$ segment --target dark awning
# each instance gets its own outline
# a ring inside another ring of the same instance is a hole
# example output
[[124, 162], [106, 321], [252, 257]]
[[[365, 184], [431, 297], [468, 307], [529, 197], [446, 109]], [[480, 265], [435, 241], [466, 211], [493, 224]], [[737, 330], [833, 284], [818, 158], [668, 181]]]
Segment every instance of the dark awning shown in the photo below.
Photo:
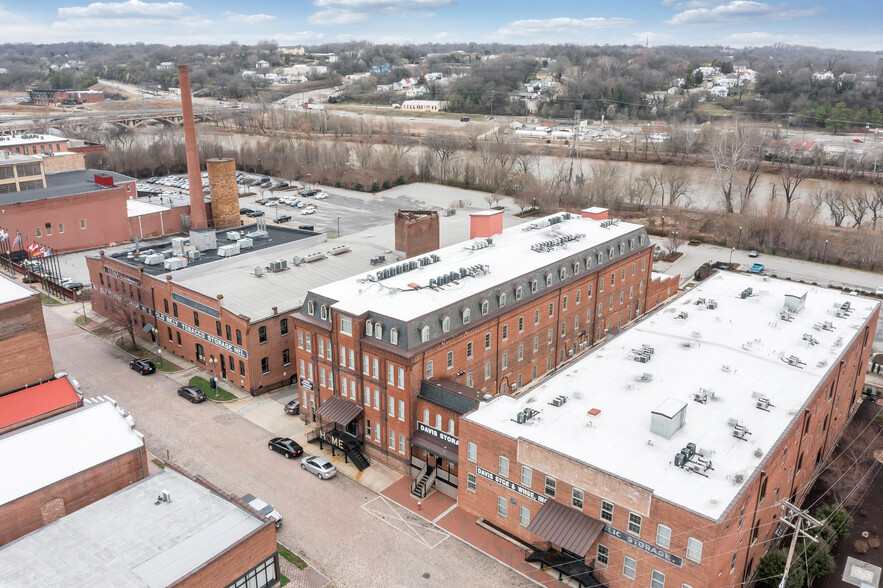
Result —
[[575, 509], [553, 500], [548, 500], [542, 507], [527, 527], [528, 531], [534, 533], [556, 545], [584, 557], [604, 527], [603, 523]]
[[151, 331], [155, 326], [153, 323], [148, 322], [143, 326], [141, 330], [146, 333]]
[[363, 410], [361, 406], [351, 402], [338, 395], [334, 395], [328, 400], [316, 411], [316, 415], [324, 420], [329, 421], [345, 426], [352, 422]]
[[444, 442], [429, 435], [421, 431], [417, 431], [411, 438], [410, 443], [448, 461], [453, 464], [458, 464], [458, 447]]

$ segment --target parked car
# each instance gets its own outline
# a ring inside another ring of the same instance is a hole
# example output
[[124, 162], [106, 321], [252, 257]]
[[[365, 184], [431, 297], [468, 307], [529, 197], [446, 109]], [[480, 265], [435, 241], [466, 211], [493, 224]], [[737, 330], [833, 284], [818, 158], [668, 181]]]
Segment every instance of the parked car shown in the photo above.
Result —
[[254, 212], [254, 210], [250, 208], [240, 208], [239, 212], [243, 215], [247, 215], [253, 212]]
[[70, 290], [81, 290], [84, 288], [84, 284], [79, 282], [69, 282], [63, 285]]
[[308, 215], [315, 214], [316, 212], [316, 208], [304, 208], [301, 213], [303, 215]]
[[130, 368], [138, 372], [142, 375], [147, 375], [155, 373], [156, 369], [155, 366], [151, 360], [144, 358], [137, 358], [130, 361]]
[[207, 397], [202, 390], [195, 386], [185, 386], [178, 389], [178, 395], [189, 400], [190, 402], [195, 403], [205, 401]]
[[259, 217], [265, 215], [265, 212], [261, 210], [256, 210], [246, 214], [246, 216], [253, 218]]
[[292, 415], [298, 415], [300, 411], [299, 399], [295, 399], [290, 401], [285, 405], [284, 409], [287, 414]]
[[301, 446], [290, 438], [277, 437], [270, 440], [268, 444], [269, 449], [282, 454], [288, 459], [299, 456], [304, 452]]
[[324, 192], [320, 192], [314, 195], [315, 200], [316, 199], [324, 199], [328, 197], [328, 194]]
[[751, 250], [748, 255], [751, 258], [757, 258], [759, 255], [758, 251], [754, 250]]
[[302, 196], [309, 197], [313, 196], [318, 193], [318, 190], [312, 189], [306, 189], [301, 192]]
[[878, 287], [876, 290], [876, 295], [881, 296], [883, 296], [883, 287]]
[[764, 264], [760, 263], [755, 263], [747, 270], [751, 273], [761, 273], [764, 269], [765, 268]]
[[280, 215], [279, 217], [275, 219], [276, 224], [277, 223], [283, 223], [291, 220], [292, 217], [289, 215]]
[[275, 527], [278, 529], [281, 525], [283, 521], [282, 515], [266, 502], [249, 494], [247, 494], [242, 497], [242, 501], [249, 505], [265, 517], [275, 519]]
[[317, 456], [307, 456], [302, 459], [301, 464], [301, 468], [311, 473], [315, 474], [321, 479], [328, 479], [336, 475], [337, 471], [334, 465], [330, 463], [327, 459]]

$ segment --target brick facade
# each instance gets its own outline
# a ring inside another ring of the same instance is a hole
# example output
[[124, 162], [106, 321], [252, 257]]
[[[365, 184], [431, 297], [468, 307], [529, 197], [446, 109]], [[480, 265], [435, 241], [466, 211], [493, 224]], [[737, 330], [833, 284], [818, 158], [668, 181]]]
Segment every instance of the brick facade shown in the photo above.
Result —
[[4, 366], [0, 373], [0, 393], [13, 390], [52, 378], [54, 372], [40, 298], [35, 292], [33, 296], [0, 305], [0, 355], [3, 359]]
[[81, 153], [68, 152], [56, 153], [50, 157], [48, 156], [43, 158], [44, 169], [45, 173], [50, 173], [75, 170], [80, 169], [85, 169], [85, 155]]
[[138, 448], [3, 505], [0, 505], [0, 545], [4, 545], [41, 527], [64, 514], [69, 514], [120, 490], [148, 476], [148, 462], [144, 445]]
[[404, 257], [413, 257], [434, 251], [439, 248], [439, 222], [438, 213], [434, 211], [400, 211], [395, 214], [395, 249], [404, 253]]
[[[533, 491], [537, 496], [563, 503], [622, 531], [629, 532], [629, 513], [640, 516], [640, 530], [629, 535], [651, 546], [660, 548], [682, 559], [681, 567], [602, 531], [584, 557], [608, 580], [619, 586], [647, 586], [654, 571], [665, 575], [665, 585], [715, 588], [739, 585], [751, 578], [763, 554], [774, 545], [781, 508], [778, 502], [784, 498], [800, 505], [857, 408], [878, 318], [876, 312], [856, 333], [852, 341], [806, 403], [803, 410], [752, 474], [740, 493], [719, 520], [712, 520], [654, 496], [653, 491], [522, 439], [515, 439], [466, 420], [459, 421], [460, 479], [457, 502], [461, 508], [541, 549], [549, 548], [549, 543], [525, 529], [541, 509], [541, 502], [480, 475], [479, 468]], [[688, 556], [687, 547], [691, 538], [701, 543], [701, 555], [696, 562]], [[625, 557], [636, 561], [636, 577], [633, 581], [623, 574]], [[670, 544], [659, 546], [659, 524], [670, 529]], [[612, 516], [606, 519], [602, 511], [602, 500], [613, 505]], [[608, 550], [607, 564], [598, 560], [599, 544]], [[581, 506], [574, 501], [574, 487], [582, 491]], [[527, 520], [520, 519], [521, 507], [530, 512]], [[522, 473], [522, 466], [529, 467], [530, 473]]]
[[236, 170], [235, 161], [231, 158], [219, 158], [206, 160], [212, 205], [212, 213], [213, 227], [218, 230], [229, 229], [240, 225], [238, 185], [236, 181]]

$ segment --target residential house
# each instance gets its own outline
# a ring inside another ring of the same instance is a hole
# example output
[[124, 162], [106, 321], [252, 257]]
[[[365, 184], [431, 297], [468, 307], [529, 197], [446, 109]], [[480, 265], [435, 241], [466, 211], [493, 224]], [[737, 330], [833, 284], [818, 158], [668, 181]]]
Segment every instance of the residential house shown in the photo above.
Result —
[[260, 60], [255, 64], [256, 69], [265, 69], [270, 67], [270, 63], [265, 60]]
[[390, 71], [390, 67], [389, 63], [385, 63], [381, 65], [375, 65], [371, 67], [371, 73], [387, 73]]

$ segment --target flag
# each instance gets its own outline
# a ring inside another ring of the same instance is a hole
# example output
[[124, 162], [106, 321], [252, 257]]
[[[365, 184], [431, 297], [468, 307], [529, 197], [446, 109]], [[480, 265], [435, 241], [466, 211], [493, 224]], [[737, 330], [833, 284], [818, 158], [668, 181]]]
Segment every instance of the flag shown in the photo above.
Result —
[[9, 238], [8, 237], [8, 232], [4, 229], [0, 229], [0, 242], [4, 241]]
[[36, 243], [31, 243], [27, 248], [28, 253], [32, 254], [36, 253], [39, 249], [40, 245]]
[[22, 237], [20, 233], [18, 233], [16, 238], [13, 243], [13, 245], [15, 245], [21, 243], [22, 239]]
[[43, 258], [47, 258], [51, 256], [51, 249], [49, 248], [43, 248], [43, 249], [39, 255]]

